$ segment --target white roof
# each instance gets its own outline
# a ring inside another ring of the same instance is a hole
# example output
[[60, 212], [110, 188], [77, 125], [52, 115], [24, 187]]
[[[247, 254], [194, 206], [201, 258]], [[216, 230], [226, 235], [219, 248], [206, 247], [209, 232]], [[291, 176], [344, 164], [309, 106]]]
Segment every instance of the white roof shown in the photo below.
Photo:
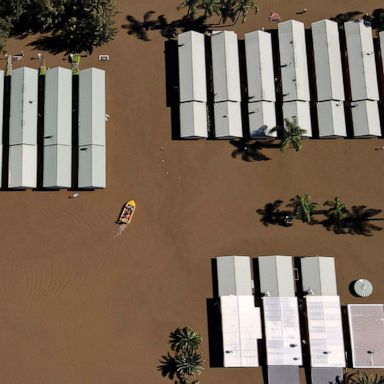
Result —
[[302, 286], [303, 291], [318, 296], [337, 296], [337, 289], [334, 257], [304, 257], [300, 259], [301, 264]]
[[20, 144], [18, 145], [11, 145], [9, 148], [9, 161], [8, 184], [8, 188], [36, 188], [37, 182], [37, 145]]
[[11, 81], [10, 113], [9, 140], [10, 145], [24, 144], [37, 145], [37, 132], [38, 88], [38, 70], [26, 67], [24, 67], [13, 70]]
[[282, 80], [283, 100], [286, 101], [300, 100], [309, 101], [310, 99], [308, 73], [304, 24], [298, 21], [290, 20], [278, 24], [279, 47], [281, 72]]
[[221, 296], [220, 300], [222, 327], [224, 367], [259, 367], [257, 339], [262, 339], [261, 328], [260, 308], [255, 307], [254, 302], [254, 296]]
[[351, 87], [352, 100], [354, 101], [367, 99], [374, 100], [379, 100], [374, 48], [372, 34], [372, 28], [366, 25], [362, 22], [354, 21], [345, 22], [344, 24], [346, 39]]
[[207, 115], [207, 107], [205, 102], [199, 102], [191, 101], [191, 102], [180, 103], [180, 134], [181, 138], [208, 138]]
[[218, 292], [219, 296], [236, 295], [252, 295], [251, 259], [247, 256], [221, 256], [216, 258], [218, 282]]
[[319, 137], [335, 137], [339, 136], [343, 137], [347, 136], [346, 129], [344, 109], [344, 103], [341, 101], [330, 100], [328, 101], [324, 101], [317, 103], [318, 121], [319, 133]]
[[332, 100], [345, 100], [343, 82], [343, 75], [342, 68], [340, 47], [338, 25], [336, 22], [327, 19], [312, 23], [312, 30], [313, 46], [315, 66], [317, 91], [317, 101]]
[[230, 102], [222, 102], [214, 104], [215, 128], [215, 134], [216, 138], [222, 138], [243, 137], [242, 125], [241, 108], [240, 102]]
[[67, 145], [71, 145], [72, 131], [72, 71], [69, 69], [58, 67], [56, 68], [48, 69], [45, 76], [45, 94], [44, 117], [44, 144], [47, 145], [56, 144]]
[[264, 320], [267, 356], [267, 365], [302, 365], [301, 341], [297, 297], [263, 297]]
[[369, 100], [362, 100], [364, 101], [353, 102], [351, 106], [352, 106], [352, 116], [354, 136], [359, 137], [381, 136], [381, 131], [379, 114], [378, 105], [377, 101]]
[[105, 146], [99, 145], [85, 145], [79, 147], [78, 151], [79, 155], [78, 163], [79, 161], [78, 184], [79, 188], [106, 188], [106, 151]]
[[315, 296], [307, 295], [306, 298], [308, 327], [309, 335], [311, 362], [311, 367], [345, 367], [345, 355], [343, 335], [343, 330], [339, 296]]
[[178, 46], [179, 68], [179, 80], [180, 102], [193, 101], [200, 101], [207, 102], [206, 74], [205, 63], [205, 39], [203, 34], [193, 31], [178, 34]]
[[70, 145], [44, 145], [44, 163], [43, 176], [43, 188], [67, 188], [71, 187], [71, 175], [72, 153]]
[[276, 137], [276, 133], [269, 133], [270, 130], [276, 126], [275, 106], [275, 102], [263, 101], [259, 101], [257, 102], [253, 102], [248, 104], [248, 116], [249, 120], [250, 136], [253, 138]]
[[273, 64], [273, 60], [271, 36], [270, 33], [263, 31], [257, 31], [245, 34], [246, 66], [247, 66], [248, 94], [249, 102], [260, 101], [258, 100], [272, 101], [276, 101], [275, 92], [275, 86]]
[[221, 32], [216, 32], [211, 36], [212, 56], [213, 82], [214, 88], [214, 102], [229, 101], [241, 101], [240, 81], [239, 62], [238, 45], [237, 34], [232, 31], [223, 31]]
[[288, 102], [283, 102], [283, 118], [292, 121], [295, 119], [300, 128], [307, 130], [302, 136], [306, 137], [312, 137], [312, 131], [310, 111], [309, 102], [305, 101], [292, 101]]
[[295, 295], [294, 281], [292, 260], [292, 256], [259, 256], [258, 259], [259, 270], [260, 292], [273, 297], [279, 296], [294, 297]]
[[79, 145], [105, 145], [106, 136], [105, 125], [105, 71], [97, 68], [88, 68], [80, 71], [79, 80]]
[[354, 368], [384, 368], [384, 315], [383, 304], [348, 304], [348, 314], [352, 354], [352, 362]]

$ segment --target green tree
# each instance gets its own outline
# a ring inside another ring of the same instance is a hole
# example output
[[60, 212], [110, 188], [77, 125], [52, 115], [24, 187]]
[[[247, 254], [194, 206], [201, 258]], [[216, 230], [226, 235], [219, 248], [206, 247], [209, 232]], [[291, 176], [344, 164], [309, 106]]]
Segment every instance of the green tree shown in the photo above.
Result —
[[188, 381], [187, 380], [201, 374], [203, 367], [202, 368], [203, 360], [201, 354], [195, 351], [185, 351], [187, 352], [180, 353], [175, 356], [176, 370], [178, 377], [182, 380]]
[[298, 126], [296, 118], [292, 120], [285, 119], [285, 127], [276, 127], [271, 129], [270, 133], [278, 132], [281, 136], [280, 146], [280, 150], [283, 151], [289, 147], [295, 148], [295, 151], [300, 151], [302, 148], [302, 136], [306, 131]]
[[185, 327], [181, 329], [178, 328], [170, 334], [170, 339], [169, 343], [171, 344], [172, 349], [177, 352], [184, 351], [188, 351], [193, 352], [197, 350], [200, 346], [203, 339], [199, 333], [189, 327]]
[[326, 211], [325, 214], [328, 220], [333, 223], [340, 223], [347, 217], [349, 212], [348, 209], [346, 205], [342, 203], [339, 197], [335, 197], [334, 200], [327, 201], [322, 205], [329, 207]]
[[237, 14], [237, 18], [242, 17], [242, 23], [245, 23], [250, 10], [253, 9], [255, 14], [257, 14], [259, 10], [259, 9], [254, 0], [239, 0], [237, 6], [236, 4], [235, 13]]
[[343, 382], [341, 383], [346, 384], [384, 384], [384, 376], [379, 375], [375, 374], [369, 374], [365, 372], [356, 372], [358, 373], [353, 373], [344, 375]]
[[116, 0], [85, 0], [81, 1], [75, 0], [2, 0], [0, 6], [0, 41], [4, 47], [7, 37], [15, 37], [22, 38], [34, 33], [42, 33], [43, 35], [30, 44], [42, 50], [47, 50], [53, 53], [80, 53], [85, 52], [92, 53], [93, 49], [112, 40], [116, 32], [114, 25], [114, 17], [117, 12]]
[[293, 215], [297, 218], [301, 219], [304, 222], [310, 223], [312, 220], [312, 216], [315, 212], [316, 207], [317, 203], [313, 202], [308, 194], [302, 195], [303, 196], [298, 195], [291, 199], [289, 204], [286, 206], [293, 208]]

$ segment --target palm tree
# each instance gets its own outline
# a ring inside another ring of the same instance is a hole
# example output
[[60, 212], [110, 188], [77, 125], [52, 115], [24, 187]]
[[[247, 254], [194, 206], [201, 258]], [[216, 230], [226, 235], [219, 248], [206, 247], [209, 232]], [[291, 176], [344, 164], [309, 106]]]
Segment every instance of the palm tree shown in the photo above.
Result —
[[295, 198], [292, 198], [287, 206], [293, 208], [293, 215], [297, 218], [301, 219], [304, 222], [310, 223], [312, 220], [312, 215], [314, 214], [317, 204], [317, 203], [311, 201], [310, 196], [307, 194], [301, 196], [296, 194]]
[[198, 8], [204, 10], [204, 15], [206, 19], [213, 16], [214, 14], [218, 15], [220, 14], [221, 0], [200, 0], [200, 2], [198, 6]]
[[333, 223], [340, 223], [347, 217], [349, 212], [347, 206], [341, 202], [340, 198], [335, 196], [334, 200], [328, 201], [327, 201], [322, 205], [330, 207], [326, 210], [325, 214], [328, 220]]
[[384, 218], [372, 218], [383, 211], [382, 210], [374, 209], [369, 209], [365, 206], [353, 206], [349, 215], [345, 220], [347, 224], [350, 234], [357, 234], [367, 236], [371, 236], [373, 231], [380, 231], [383, 229], [376, 225], [372, 224], [372, 221], [380, 221], [384, 220]]
[[270, 134], [276, 132], [281, 134], [280, 150], [283, 151], [289, 147], [291, 147], [298, 151], [302, 150], [302, 144], [301, 137], [306, 131], [298, 126], [296, 117], [292, 120], [284, 119], [285, 123], [285, 127], [276, 127], [270, 130]]
[[347, 384], [384, 384], [384, 376], [380, 376], [376, 374], [368, 374], [365, 372], [358, 372], [356, 373], [346, 374], [343, 379], [342, 383]]
[[188, 8], [187, 15], [189, 17], [193, 20], [197, 12], [198, 6], [200, 5], [201, 1], [202, 0], [186, 0], [182, 2], [177, 8], [178, 9], [186, 7]]
[[199, 333], [189, 327], [185, 327], [181, 329], [178, 328], [170, 334], [170, 339], [169, 343], [171, 344], [172, 349], [178, 352], [192, 352], [196, 351], [199, 347], [203, 339]]
[[254, 9], [256, 15], [258, 13], [259, 9], [254, 0], [239, 0], [239, 2], [235, 9], [236, 15], [237, 13], [236, 23], [239, 17], [242, 16], [242, 23], [245, 23], [247, 19], [248, 14], [251, 9]]
[[202, 368], [203, 360], [201, 354], [195, 351], [192, 352], [183, 353], [176, 356], [175, 355], [176, 370], [178, 377], [182, 379], [193, 377], [202, 373], [203, 367]]

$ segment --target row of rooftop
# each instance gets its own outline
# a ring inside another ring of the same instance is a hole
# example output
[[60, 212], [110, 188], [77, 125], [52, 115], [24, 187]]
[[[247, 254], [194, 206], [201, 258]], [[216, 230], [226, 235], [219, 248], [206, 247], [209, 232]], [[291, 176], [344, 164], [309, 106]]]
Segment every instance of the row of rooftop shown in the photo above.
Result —
[[[371, 27], [359, 21], [346, 22], [341, 37], [337, 23], [330, 20], [322, 20], [312, 23], [311, 31], [313, 51], [307, 47], [304, 24], [294, 20], [278, 23], [278, 41], [274, 42], [269, 31], [257, 31], [245, 34], [246, 75], [247, 79], [247, 100], [242, 99], [248, 110], [245, 120], [250, 132], [243, 132], [241, 107], [242, 95], [237, 34], [231, 31], [213, 32], [210, 40], [212, 63], [207, 62], [204, 35], [194, 32], [181, 33], [178, 37], [180, 132], [181, 138], [207, 138], [209, 129], [207, 121], [207, 73], [208, 77], [208, 95], [211, 86], [209, 82], [212, 68], [214, 115], [214, 134], [216, 138], [226, 138], [243, 137], [244, 133], [254, 138], [271, 136], [268, 131], [276, 125], [276, 117], [282, 103], [282, 115], [284, 119], [296, 120], [299, 126], [307, 131], [304, 136], [313, 137], [313, 123], [318, 124], [319, 138], [347, 137], [346, 118], [352, 120], [354, 137], [373, 137], [382, 136], [378, 103], [380, 96], [378, 83], [383, 81], [383, 66], [380, 58], [376, 67], [374, 45]], [[276, 81], [281, 78], [281, 95], [278, 101], [276, 97]], [[309, 74], [308, 57], [314, 60], [314, 72]], [[380, 35], [381, 52], [384, 48], [384, 30]], [[316, 111], [309, 105], [313, 99], [316, 103]], [[311, 96], [310, 88], [316, 89], [315, 95]], [[345, 55], [349, 59], [343, 63]], [[381, 57], [380, 49], [376, 54]]]
[[[106, 165], [105, 98], [105, 71], [95, 68], [80, 70], [78, 92], [74, 94], [72, 84], [73, 78], [71, 69], [58, 67], [46, 70], [45, 84], [39, 83], [38, 70], [26, 67], [13, 70], [11, 78], [10, 94], [3, 91], [4, 72], [0, 70], [0, 173], [8, 171], [8, 188], [20, 189], [37, 188], [38, 168], [43, 167], [43, 188], [72, 188], [73, 158], [77, 158], [78, 166], [76, 171], [78, 175], [77, 186], [81, 188], [106, 188]], [[38, 124], [43, 125], [43, 146], [38, 148]], [[73, 131], [72, 122], [76, 111], [78, 120], [78, 130]], [[5, 98], [10, 104], [8, 117], [3, 110]], [[38, 151], [43, 151], [42, 164], [38, 164]], [[73, 147], [73, 133], [77, 136], [76, 147]], [[79, 100], [78, 105], [74, 105], [73, 97]], [[43, 91], [44, 99], [38, 97]]]
[[[349, 335], [343, 324], [343, 318], [337, 288], [334, 257], [300, 257], [300, 267], [294, 270], [291, 256], [258, 256], [255, 269], [257, 288], [255, 294], [261, 294], [262, 307], [256, 306], [255, 302], [260, 302], [260, 298], [254, 296], [254, 285], [252, 277], [251, 261], [248, 256], [222, 256], [216, 258], [217, 280], [221, 317], [223, 363], [224, 367], [259, 367], [259, 349], [265, 349], [269, 384], [300, 384], [299, 367], [305, 364], [304, 352], [309, 353], [308, 362], [311, 368], [311, 384], [322, 384], [328, 382], [335, 382], [337, 376], [342, 377], [342, 368], [347, 367], [346, 350], [351, 350], [352, 367], [357, 368], [384, 368], [384, 306], [380, 304], [351, 304], [347, 306]], [[304, 297], [305, 307], [299, 303], [295, 288], [295, 279], [301, 284], [300, 296]], [[300, 327], [300, 317], [304, 320], [306, 328]], [[264, 339], [264, 347], [258, 340]]]

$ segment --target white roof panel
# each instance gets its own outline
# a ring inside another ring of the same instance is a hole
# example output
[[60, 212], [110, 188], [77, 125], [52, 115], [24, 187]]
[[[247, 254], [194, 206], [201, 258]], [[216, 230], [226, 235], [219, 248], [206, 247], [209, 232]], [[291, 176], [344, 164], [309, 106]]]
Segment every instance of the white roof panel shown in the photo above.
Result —
[[276, 101], [275, 90], [275, 86], [273, 64], [273, 60], [271, 36], [270, 33], [263, 31], [257, 31], [245, 34], [246, 64], [247, 68], [248, 92], [249, 102], [253, 102], [262, 100], [267, 101]]
[[212, 65], [213, 73], [214, 95], [214, 102], [231, 101], [241, 101], [240, 80], [239, 60], [238, 49], [238, 42], [236, 33], [232, 31], [222, 31], [220, 32], [214, 32], [211, 38], [212, 52]]
[[377, 101], [369, 100], [361, 100], [363, 101], [353, 102], [352, 105], [352, 116], [354, 136], [357, 137], [370, 137], [381, 136], [381, 130], [379, 114], [378, 105]]
[[306, 137], [312, 137], [312, 131], [310, 111], [309, 102], [305, 101], [292, 101], [288, 102], [283, 102], [283, 118], [292, 121], [295, 119], [300, 128], [304, 129], [307, 131], [301, 136]]
[[350, 335], [352, 350], [352, 360], [354, 368], [384, 368], [384, 313], [383, 304], [348, 304], [348, 314]]
[[267, 101], [260, 101], [256, 102], [248, 103], [248, 113], [250, 132], [250, 136], [253, 138], [276, 137], [276, 133], [269, 133], [271, 129], [276, 126], [275, 103]]
[[301, 265], [302, 285], [303, 291], [316, 296], [337, 296], [337, 287], [334, 257], [320, 257], [304, 257], [300, 259]]
[[380, 47], [381, 57], [382, 63], [382, 67], [384, 70], [384, 31], [380, 31], [379, 33]]
[[79, 188], [106, 188], [106, 151], [105, 146], [97, 145], [85, 145], [83, 146], [79, 146], [78, 150], [79, 156], [78, 163], [79, 161], [78, 176], [78, 184]]
[[105, 71], [97, 68], [88, 68], [80, 71], [79, 80], [79, 145], [105, 145], [106, 138], [105, 125], [105, 115], [106, 111], [105, 102]]
[[259, 256], [258, 259], [260, 288], [261, 292], [270, 296], [279, 296], [294, 297], [295, 295], [294, 281], [292, 261], [292, 256]]
[[191, 102], [180, 103], [180, 134], [181, 138], [208, 138], [207, 115], [207, 107], [205, 102], [199, 102], [191, 101]]
[[328, 101], [322, 101], [317, 104], [318, 120], [319, 133], [319, 137], [346, 137], [347, 135], [346, 130], [344, 110], [344, 103], [341, 101], [330, 100]]
[[285, 101], [301, 100], [306, 101], [310, 101], [308, 73], [304, 24], [298, 21], [290, 20], [278, 24], [279, 47], [281, 72], [282, 81], [283, 99]]
[[372, 33], [372, 28], [359, 21], [349, 21], [344, 24], [348, 57], [351, 86], [352, 100], [356, 101], [366, 99], [375, 100], [379, 100], [375, 58]]
[[338, 25], [336, 22], [329, 20], [322, 20], [312, 23], [312, 29], [313, 46], [315, 66], [317, 91], [317, 101], [334, 100], [345, 100], [343, 82], [343, 75], [342, 68], [340, 47]]
[[44, 144], [47, 145], [57, 144], [66, 145], [71, 145], [72, 141], [72, 71], [69, 69], [57, 67], [57, 68], [48, 69], [45, 78], [45, 95], [44, 118]]
[[70, 145], [44, 145], [44, 158], [43, 183], [43, 187], [48, 188], [67, 188], [71, 187], [71, 174], [72, 154]]
[[224, 362], [224, 367], [255, 367], [259, 366], [257, 340], [261, 338], [261, 329], [260, 308], [254, 307], [254, 296], [220, 296], [220, 302], [222, 323]]
[[297, 297], [263, 297], [264, 320], [267, 356], [267, 365], [302, 365], [301, 341]]
[[179, 80], [180, 102], [193, 101], [198, 101], [207, 102], [206, 74], [205, 63], [205, 39], [203, 34], [193, 31], [178, 34], [178, 46], [179, 68]]
[[222, 102], [214, 104], [215, 127], [215, 134], [216, 138], [226, 138], [243, 137], [242, 126], [241, 107], [240, 102], [234, 102], [230, 101], [228, 102]]
[[306, 297], [308, 326], [310, 346], [311, 362], [311, 367], [345, 367], [345, 354], [344, 347], [343, 330], [340, 305], [340, 300], [338, 296], [315, 296], [307, 295]]
[[13, 70], [11, 81], [10, 114], [9, 139], [10, 145], [26, 144], [35, 145], [37, 144], [37, 132], [38, 90], [38, 70], [26, 67], [24, 67]]
[[11, 145], [9, 148], [9, 162], [8, 185], [9, 188], [21, 189], [28, 188], [36, 188], [37, 182], [37, 145], [20, 144], [18, 145]]
[[216, 258], [218, 281], [218, 290], [219, 296], [234, 295], [252, 295], [251, 259], [247, 256], [221, 256]]

